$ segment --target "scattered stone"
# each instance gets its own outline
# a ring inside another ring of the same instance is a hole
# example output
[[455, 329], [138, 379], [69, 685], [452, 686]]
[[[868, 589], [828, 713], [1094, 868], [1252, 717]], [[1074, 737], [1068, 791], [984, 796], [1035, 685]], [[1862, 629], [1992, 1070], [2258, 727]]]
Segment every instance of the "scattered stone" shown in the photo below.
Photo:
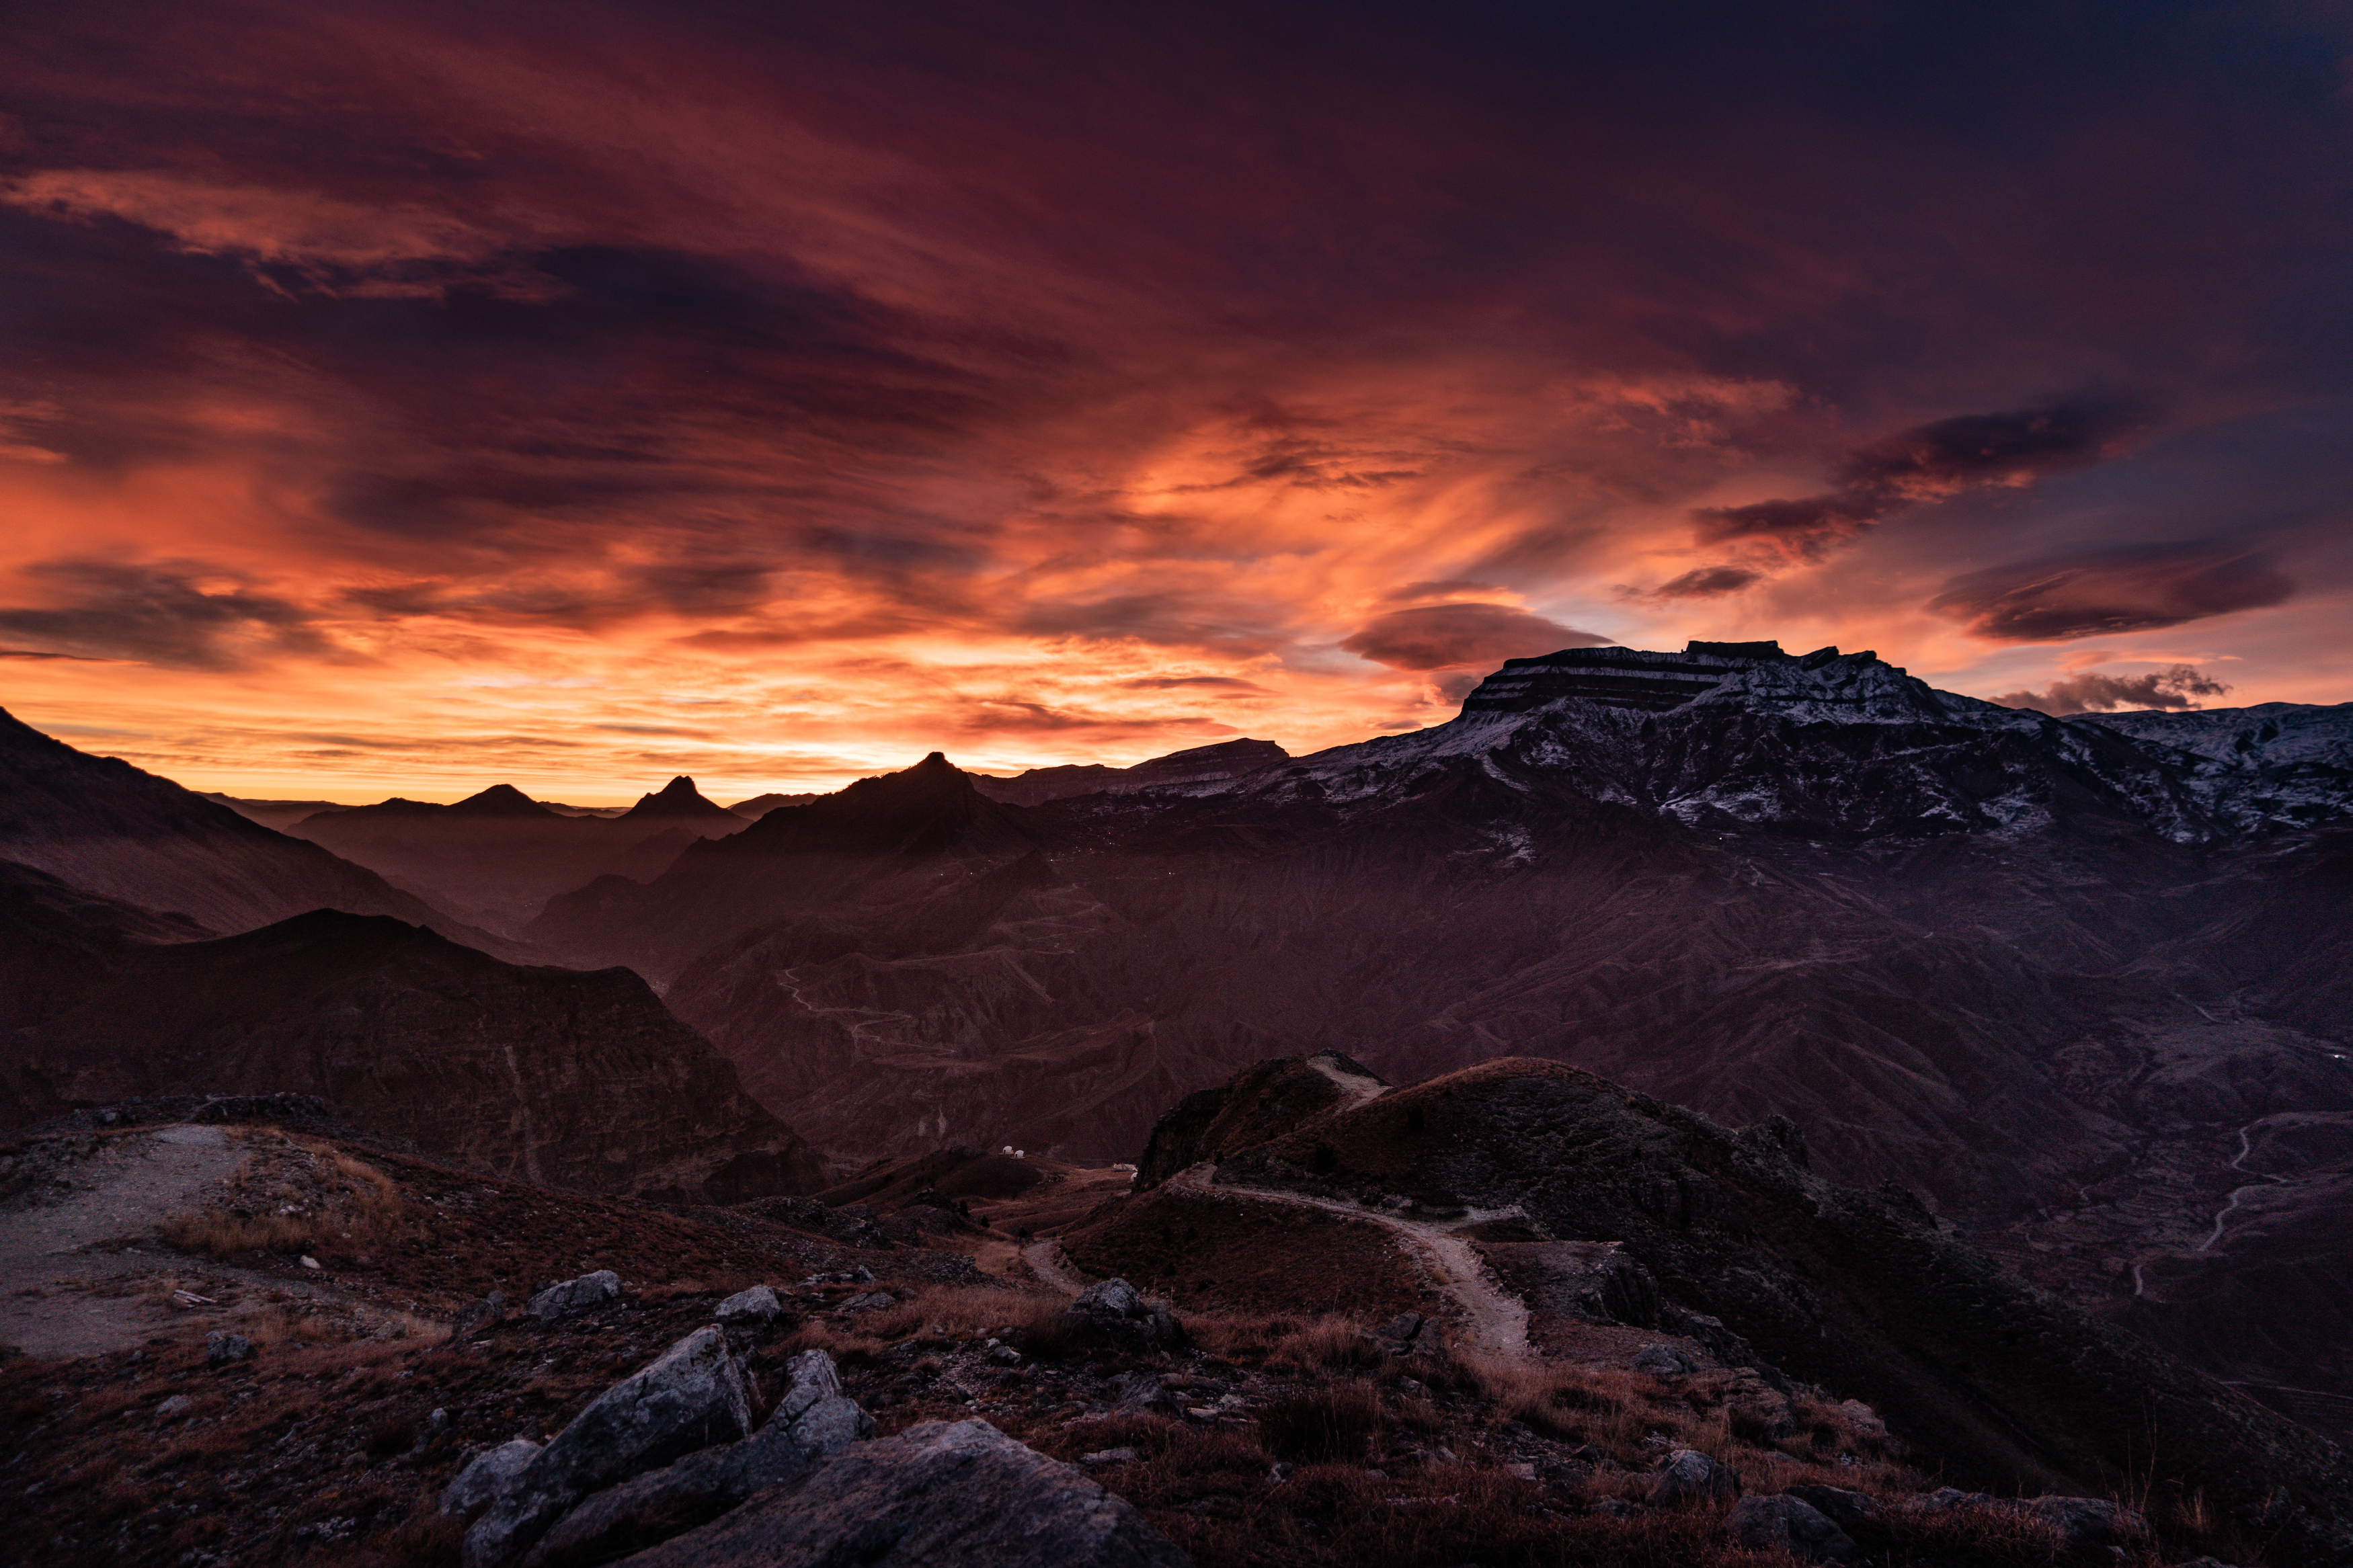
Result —
[[1114, 1402], [1123, 1412], [1143, 1413], [1174, 1415], [1183, 1409], [1183, 1402], [1177, 1392], [1163, 1384], [1158, 1377], [1148, 1372], [1130, 1370], [1120, 1373], [1112, 1381]]
[[[907, 1568], [952, 1563], [962, 1568], [1191, 1568], [1188, 1560], [1122, 1500], [1106, 1492], [1074, 1467], [1048, 1459], [981, 1420], [923, 1423], [893, 1437], [860, 1445], [818, 1465], [804, 1479], [771, 1489], [721, 1519], [627, 1560], [632, 1568], [763, 1568], [777, 1563], [858, 1563], [861, 1568]], [[956, 1507], [939, 1506], [945, 1496], [959, 1500]]]
[[469, 1341], [487, 1328], [502, 1320], [505, 1304], [503, 1293], [493, 1289], [483, 1299], [465, 1310], [455, 1321], [448, 1338], [452, 1343]]
[[1634, 1370], [1662, 1378], [1679, 1377], [1699, 1371], [1699, 1363], [1686, 1352], [1666, 1344], [1651, 1344], [1641, 1348], [1630, 1360]]
[[2046, 1495], [2024, 1501], [2019, 1505], [2024, 1512], [2061, 1531], [2073, 1545], [2121, 1546], [2149, 1536], [2149, 1524], [2142, 1515], [2108, 1500]]
[[1616, 1498], [1606, 1498], [1592, 1503], [1590, 1512], [1603, 1517], [1622, 1519], [1635, 1517], [1645, 1511], [1643, 1506], [1627, 1500]]
[[742, 1370], [728, 1352], [723, 1332], [714, 1327], [699, 1330], [673, 1345], [656, 1361], [602, 1394], [536, 1456], [466, 1534], [463, 1554], [464, 1568], [497, 1568], [518, 1558], [580, 1498], [713, 1444], [740, 1438], [752, 1429], [749, 1397]]
[[898, 1304], [897, 1298], [886, 1291], [870, 1291], [853, 1296], [841, 1304], [840, 1310], [847, 1312], [857, 1312], [893, 1307]]
[[1875, 1437], [1887, 1436], [1887, 1429], [1883, 1422], [1871, 1406], [1860, 1400], [1849, 1399], [1841, 1403], [1837, 1408], [1849, 1425], [1862, 1436]]
[[1024, 1359], [1018, 1351], [1008, 1345], [997, 1344], [988, 1350], [987, 1359], [1000, 1366], [1018, 1366]]
[[1078, 1462], [1083, 1468], [1093, 1469], [1134, 1462], [1140, 1458], [1139, 1450], [1131, 1447], [1119, 1447], [1082, 1455]]
[[251, 1360], [256, 1355], [256, 1348], [250, 1341], [239, 1335], [224, 1331], [213, 1331], [206, 1335], [206, 1363], [212, 1367]]
[[1513, 1478], [1532, 1482], [1537, 1480], [1537, 1466], [1533, 1462], [1508, 1462], [1500, 1467], [1504, 1473]]
[[532, 1296], [526, 1304], [543, 1324], [596, 1308], [618, 1298], [621, 1293], [621, 1279], [613, 1270], [599, 1270], [585, 1276], [554, 1284]]
[[1653, 1507], [1671, 1507], [1693, 1500], [1732, 1500], [1739, 1497], [1742, 1484], [1736, 1472], [1697, 1450], [1683, 1449], [1671, 1452], [1659, 1472], [1648, 1500]]
[[784, 1312], [783, 1305], [773, 1288], [760, 1284], [733, 1295], [717, 1304], [713, 1315], [721, 1324], [732, 1326], [770, 1323]]
[[317, 1258], [306, 1254], [301, 1256], [300, 1260], [301, 1266], [307, 1269], [315, 1271], [322, 1269], [322, 1266]]
[[442, 1515], [470, 1520], [491, 1504], [540, 1452], [542, 1445], [519, 1438], [478, 1454], [442, 1491], [438, 1509]]
[[1082, 1335], [1141, 1350], [1166, 1349], [1184, 1342], [1183, 1329], [1165, 1304], [1146, 1301], [1125, 1279], [1113, 1278], [1095, 1284], [1078, 1296], [1061, 1315], [1064, 1325]]
[[1825, 1485], [1810, 1483], [1786, 1488], [1785, 1495], [1799, 1499], [1826, 1516], [1841, 1529], [1852, 1533], [1859, 1527], [1867, 1527], [1876, 1522], [1885, 1510], [1879, 1500], [1867, 1495]]
[[193, 1406], [195, 1401], [187, 1395], [174, 1394], [161, 1401], [153, 1409], [153, 1415], [161, 1419], [178, 1415]]
[[1744, 1497], [1734, 1508], [1725, 1521], [1725, 1531], [1736, 1545], [1749, 1552], [1779, 1551], [1812, 1562], [1844, 1562], [1853, 1555], [1856, 1544], [1835, 1522], [1800, 1498], [1788, 1495]]

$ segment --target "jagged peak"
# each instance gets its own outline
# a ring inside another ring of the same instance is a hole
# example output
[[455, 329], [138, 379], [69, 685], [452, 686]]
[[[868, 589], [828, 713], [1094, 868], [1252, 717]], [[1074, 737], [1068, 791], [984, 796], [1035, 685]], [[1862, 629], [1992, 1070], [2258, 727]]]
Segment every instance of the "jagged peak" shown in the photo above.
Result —
[[690, 775], [677, 775], [660, 790], [644, 795], [620, 820], [642, 820], [651, 817], [692, 817], [708, 818], [731, 817], [734, 815], [702, 795]]

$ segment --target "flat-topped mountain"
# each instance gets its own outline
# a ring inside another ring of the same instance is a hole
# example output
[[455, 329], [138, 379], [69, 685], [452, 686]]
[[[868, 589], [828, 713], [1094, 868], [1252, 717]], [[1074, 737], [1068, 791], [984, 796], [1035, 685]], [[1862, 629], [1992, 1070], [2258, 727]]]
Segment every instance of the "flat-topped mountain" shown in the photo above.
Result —
[[1068, 765], [1032, 769], [1007, 779], [975, 774], [975, 787], [990, 798], [1014, 805], [1033, 805], [1050, 800], [1089, 794], [1132, 794], [1150, 790], [1184, 790], [1224, 784], [1289, 760], [1290, 754], [1273, 742], [1241, 739], [1178, 751], [1124, 768], [1098, 764]]

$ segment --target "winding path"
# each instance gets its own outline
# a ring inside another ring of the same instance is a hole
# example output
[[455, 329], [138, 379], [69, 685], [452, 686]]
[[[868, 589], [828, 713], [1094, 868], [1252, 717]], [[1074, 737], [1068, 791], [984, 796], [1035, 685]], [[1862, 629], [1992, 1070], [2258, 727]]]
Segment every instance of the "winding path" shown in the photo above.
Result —
[[1087, 1288], [1087, 1281], [1071, 1268], [1058, 1242], [1049, 1240], [1030, 1243], [1020, 1249], [1020, 1256], [1039, 1281], [1067, 1295], [1076, 1297]]
[[1487, 1352], [1517, 1360], [1531, 1358], [1526, 1305], [1494, 1282], [1472, 1243], [1451, 1230], [1501, 1215], [1476, 1211], [1448, 1226], [1408, 1219], [1348, 1203], [1276, 1189], [1212, 1184], [1216, 1167], [1204, 1162], [1169, 1179], [1166, 1186], [1215, 1200], [1263, 1202], [1314, 1209], [1377, 1226], [1390, 1232], [1439, 1281], [1467, 1321], [1472, 1338]]

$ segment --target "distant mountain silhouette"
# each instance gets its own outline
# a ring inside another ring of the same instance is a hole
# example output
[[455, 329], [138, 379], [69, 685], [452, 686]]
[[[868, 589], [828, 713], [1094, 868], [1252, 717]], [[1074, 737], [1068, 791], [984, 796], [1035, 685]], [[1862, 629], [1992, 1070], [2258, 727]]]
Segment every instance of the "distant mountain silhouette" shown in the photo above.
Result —
[[116, 759], [90, 757], [0, 712], [0, 858], [47, 872], [76, 889], [150, 910], [183, 914], [215, 933], [234, 933], [316, 909], [391, 916], [494, 952], [520, 951], [319, 846], [273, 831], [213, 801]]
[[470, 921], [512, 937], [537, 914], [547, 900], [609, 874], [641, 880], [659, 875], [691, 842], [741, 831], [748, 820], [709, 802], [683, 777], [617, 816], [565, 815], [502, 783], [447, 806], [396, 799], [372, 805], [318, 813], [288, 828], [422, 894]]

